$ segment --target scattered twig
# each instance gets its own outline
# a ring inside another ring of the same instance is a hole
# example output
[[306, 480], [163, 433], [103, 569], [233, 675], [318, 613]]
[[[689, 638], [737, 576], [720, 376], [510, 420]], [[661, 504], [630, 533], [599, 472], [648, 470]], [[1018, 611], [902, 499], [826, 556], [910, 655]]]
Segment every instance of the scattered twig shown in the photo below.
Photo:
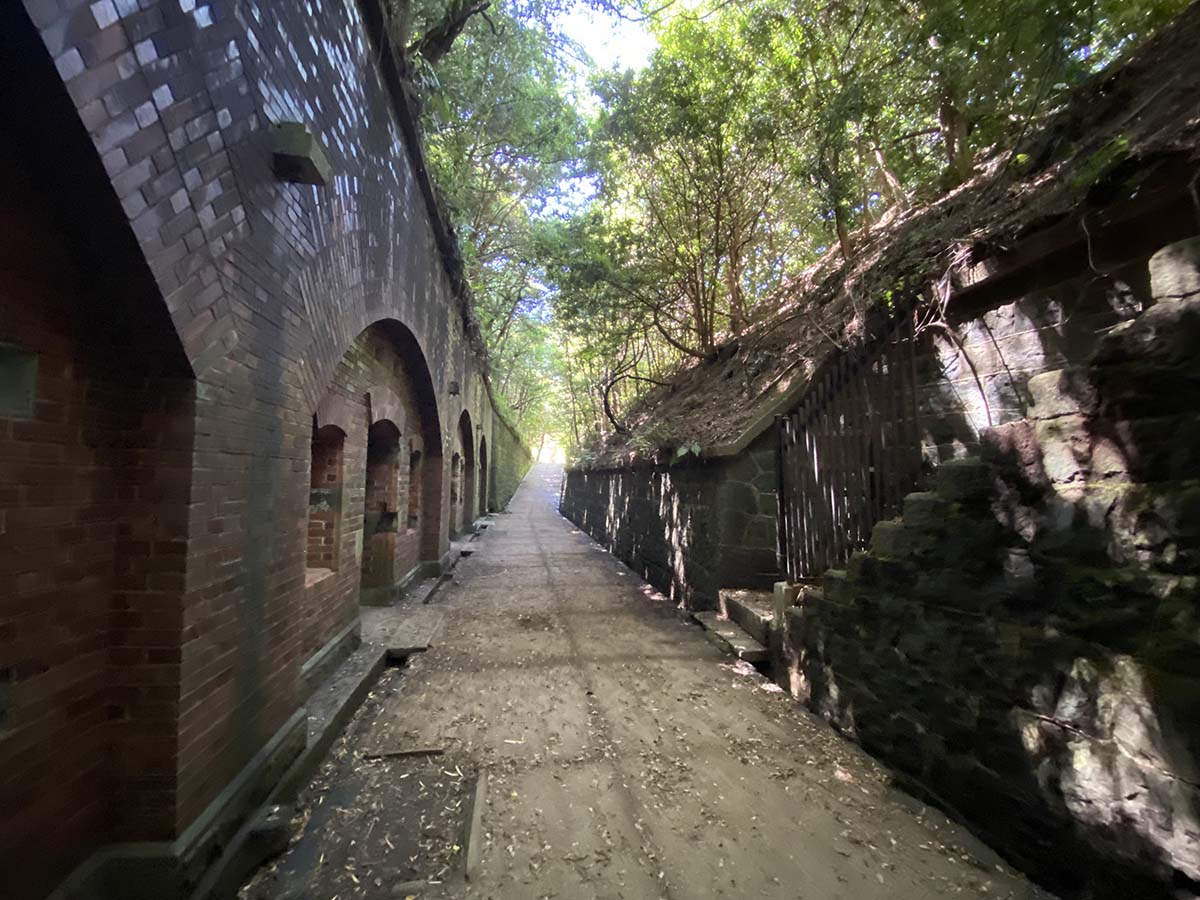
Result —
[[438, 747], [417, 747], [419, 748], [395, 749], [388, 749], [365, 751], [360, 755], [365, 759], [394, 758], [428, 756], [441, 756], [444, 752], [444, 748]]

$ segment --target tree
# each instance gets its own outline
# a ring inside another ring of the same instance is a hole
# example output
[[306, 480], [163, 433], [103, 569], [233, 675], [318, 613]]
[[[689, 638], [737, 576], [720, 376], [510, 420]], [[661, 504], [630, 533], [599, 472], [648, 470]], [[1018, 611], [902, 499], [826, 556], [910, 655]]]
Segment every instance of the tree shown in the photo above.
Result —
[[659, 43], [648, 65], [639, 72], [593, 71], [591, 104], [578, 97], [572, 68], [586, 56], [557, 31], [560, 17], [576, 0], [397, 0], [390, 23], [422, 105], [430, 165], [452, 212], [500, 400], [529, 435], [552, 432], [574, 447], [628, 432], [629, 416], [643, 394], [736, 338], [778, 302], [780, 289], [814, 262], [839, 255], [851, 266], [877, 233], [912, 204], [930, 201], [974, 176], [978, 159], [997, 152], [1014, 154], [1026, 133], [1059, 105], [1069, 91], [1183, 8], [1186, 0], [1006, 0], [974, 5], [945, 0], [705, 0], [699, 4], [652, 6], [615, 0], [578, 0], [613, 13], [645, 16]]

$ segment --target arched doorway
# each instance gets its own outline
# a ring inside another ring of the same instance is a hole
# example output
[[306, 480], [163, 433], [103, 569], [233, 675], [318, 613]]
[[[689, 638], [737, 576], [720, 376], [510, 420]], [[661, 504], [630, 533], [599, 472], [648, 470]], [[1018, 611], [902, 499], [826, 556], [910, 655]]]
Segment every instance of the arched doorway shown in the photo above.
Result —
[[184, 597], [188, 569], [195, 431], [195, 384], [187, 356], [109, 179], [40, 36], [19, 3], [0, 3], [0, 103], [7, 129], [0, 151], [0, 380], [0, 466], [5, 484], [0, 545], [5, 584], [0, 596], [0, 802], [0, 829], [7, 900], [42, 898], [97, 847], [110, 842], [169, 840], [175, 836]]
[[454, 456], [451, 466], [451, 491], [450, 534], [455, 536], [469, 529], [475, 519], [476, 505], [476, 488], [474, 444], [473, 429], [469, 413], [465, 409], [459, 419], [458, 427], [456, 431]]
[[479, 512], [482, 516], [490, 511], [488, 495], [488, 458], [486, 437], [480, 437], [479, 464]]
[[[317, 433], [340, 429], [342, 438], [340, 495], [336, 496], [316, 480], [324, 462], [315, 442], [312, 460], [313, 474], [310, 519], [328, 507], [326, 532], [332, 540], [331, 558], [342, 565], [322, 563], [310, 548], [305, 596], [298, 612], [302, 653], [307, 660], [344, 631], [363, 605], [389, 605], [407, 582], [440, 561], [445, 548], [442, 532], [442, 432], [430, 373], [423, 353], [413, 333], [397, 320], [379, 320], [359, 333], [330, 372], [314, 411]], [[310, 521], [310, 539], [317, 534]]]
[[363, 546], [361, 568], [361, 588], [364, 602], [387, 602], [391, 591], [405, 573], [397, 571], [397, 552], [401, 537], [408, 529], [400, 523], [401, 442], [401, 433], [392, 421], [384, 419], [372, 423], [368, 429], [367, 454], [364, 494], [363, 529]]
[[462, 491], [462, 458], [460, 453], [454, 452], [451, 459], [450, 468], [450, 527], [452, 536], [456, 535], [461, 527]]

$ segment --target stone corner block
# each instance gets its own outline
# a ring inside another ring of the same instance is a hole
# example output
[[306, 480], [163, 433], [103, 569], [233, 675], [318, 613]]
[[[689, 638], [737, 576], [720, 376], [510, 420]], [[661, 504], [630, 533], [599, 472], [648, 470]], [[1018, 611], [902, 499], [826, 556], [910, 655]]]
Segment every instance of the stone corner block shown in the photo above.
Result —
[[928, 527], [941, 524], [949, 508], [949, 502], [935, 492], [916, 492], [906, 495], [903, 501], [903, 519], [906, 525], [918, 527]]
[[873, 553], [879, 556], [894, 558], [908, 555], [910, 548], [908, 539], [909, 531], [901, 520], [886, 520], [878, 523], [873, 527], [870, 546]]
[[848, 570], [842, 569], [830, 569], [825, 572], [822, 577], [822, 585], [823, 595], [831, 597], [840, 596], [840, 592], [844, 590], [850, 581]]
[[324, 186], [330, 182], [333, 174], [331, 165], [319, 136], [300, 123], [284, 121], [273, 126], [271, 143], [275, 174], [282, 181]]
[[1064, 369], [1040, 373], [1030, 378], [1027, 385], [1032, 401], [1028, 416], [1032, 419], [1047, 419], [1076, 414], [1091, 415], [1095, 413], [1098, 401], [1096, 391], [1084, 371], [1076, 369]]
[[786, 581], [778, 581], [773, 584], [772, 597], [772, 608], [776, 623], [781, 623], [785, 610], [795, 605], [801, 592], [801, 586], [792, 584]]
[[1157, 300], [1182, 298], [1200, 294], [1200, 235], [1164, 246], [1152, 256], [1148, 262], [1152, 296]]
[[939, 466], [936, 473], [936, 493], [944, 499], [952, 501], [966, 501], [986, 498], [990, 494], [992, 487], [992, 475], [990, 467], [980, 459], [972, 457], [947, 460]]

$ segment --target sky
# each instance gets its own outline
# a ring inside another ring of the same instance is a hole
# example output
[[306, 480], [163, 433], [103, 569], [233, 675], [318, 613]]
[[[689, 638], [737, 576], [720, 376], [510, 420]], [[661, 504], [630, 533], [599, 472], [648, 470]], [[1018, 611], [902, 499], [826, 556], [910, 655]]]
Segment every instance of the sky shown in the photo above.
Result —
[[[643, 24], [589, 8], [583, 1], [574, 4], [570, 11], [559, 18], [556, 23], [564, 35], [582, 46], [598, 68], [640, 69], [645, 66], [656, 45], [656, 40]], [[560, 185], [561, 196], [549, 201], [547, 212], [568, 215], [578, 210], [596, 194], [597, 184], [593, 177], [563, 180]], [[584, 114], [595, 112], [596, 99], [587, 86], [587, 73], [582, 65], [575, 68], [574, 101]]]
[[614, 64], [623, 69], [628, 68], [638, 69], [644, 66], [655, 45], [655, 39], [642, 24], [588, 8], [585, 4], [579, 3], [559, 21], [563, 32], [584, 47], [600, 68], [611, 68]]

